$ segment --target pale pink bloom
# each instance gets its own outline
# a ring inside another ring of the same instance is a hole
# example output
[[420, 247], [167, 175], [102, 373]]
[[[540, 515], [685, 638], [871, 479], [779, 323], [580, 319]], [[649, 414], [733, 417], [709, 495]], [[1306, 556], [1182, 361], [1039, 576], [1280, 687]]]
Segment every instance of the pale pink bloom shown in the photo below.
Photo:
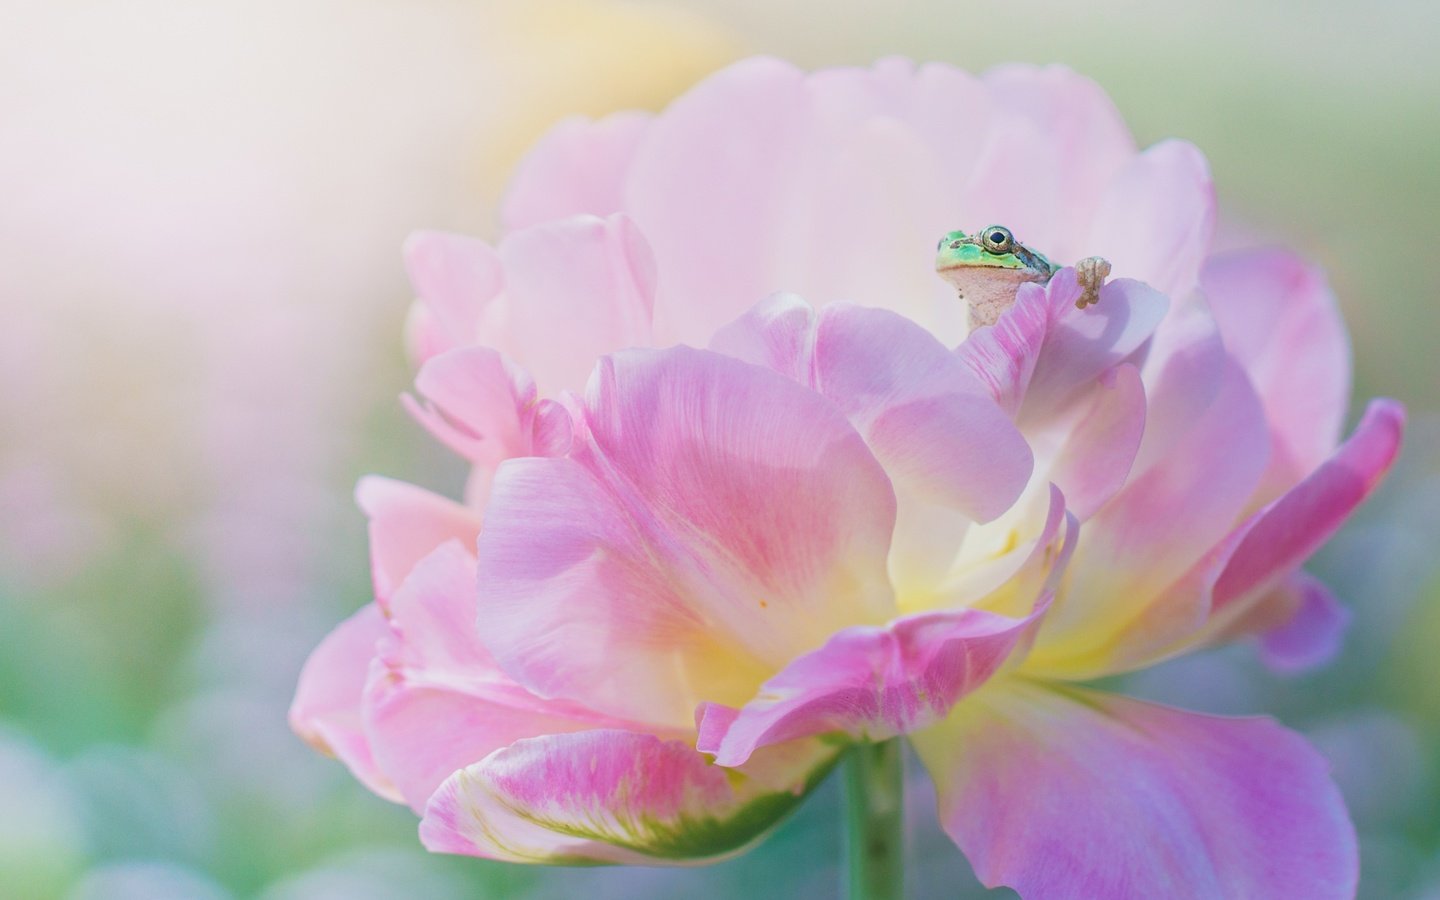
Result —
[[[464, 507], [384, 480], [362, 483], [361, 503], [371, 517], [377, 602], [340, 627], [310, 659], [291, 716], [297, 730], [342, 758], [371, 788], [423, 811], [422, 837], [431, 849], [526, 861], [668, 862], [719, 858], [759, 835], [823, 775], [846, 740], [909, 735], [938, 785], [942, 823], [985, 881], [1037, 896], [1349, 895], [1356, 876], [1354, 833], [1321, 757], [1268, 719], [1217, 719], [1098, 693], [1065, 683], [1145, 665], [1194, 647], [1260, 632], [1282, 666], [1312, 663], [1337, 643], [1338, 606], [1299, 566], [1369, 492], [1395, 456], [1403, 417], [1394, 403], [1375, 403], [1350, 440], [1336, 447], [1350, 384], [1345, 334], [1323, 279], [1283, 252], [1208, 257], [1215, 204], [1204, 157], [1180, 141], [1139, 152], [1103, 93], [1063, 69], [1004, 68], [983, 76], [898, 61], [808, 75], [759, 59], [717, 74], [661, 114], [562, 124], [534, 150], [512, 186], [499, 245], [434, 233], [413, 238], [406, 254], [419, 299], [410, 334], [422, 364], [412, 411], [475, 468]], [[1061, 261], [1102, 253], [1116, 268], [1098, 306], [1078, 311], [1072, 271], [1026, 289], [996, 326], [965, 336], [963, 308], [929, 268], [936, 235], [995, 221]]]

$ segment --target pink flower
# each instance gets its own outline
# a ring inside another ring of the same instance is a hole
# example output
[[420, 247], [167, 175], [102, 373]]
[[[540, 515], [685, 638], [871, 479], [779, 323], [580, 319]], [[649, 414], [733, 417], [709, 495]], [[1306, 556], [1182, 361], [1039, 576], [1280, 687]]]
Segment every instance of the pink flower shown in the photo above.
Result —
[[[418, 235], [407, 250], [416, 293], [417, 418], [475, 466], [465, 506], [382, 479], [362, 482], [359, 501], [370, 516], [377, 599], [318, 647], [303, 675], [291, 720], [303, 735], [342, 758], [371, 789], [423, 811], [422, 838], [431, 849], [523, 861], [679, 862], [722, 858], [757, 838], [821, 779], [848, 742], [908, 735], [938, 785], [942, 824], [986, 882], [1042, 897], [1197, 894], [1348, 896], [1356, 878], [1354, 833], [1322, 759], [1299, 738], [1268, 720], [1212, 718], [1096, 692], [1070, 682], [1136, 668], [1196, 647], [1258, 633], [1279, 665], [1307, 665], [1335, 646], [1341, 618], [1331, 596], [1298, 568], [1376, 484], [1397, 451], [1403, 413], [1382, 400], [1337, 447], [1350, 382], [1344, 331], [1322, 278], [1283, 252], [1208, 258], [1214, 203], [1204, 158], [1178, 141], [1140, 152], [1097, 87], [1061, 69], [1002, 68], [983, 77], [896, 61], [811, 75], [759, 59], [724, 71], [656, 115], [562, 124], [534, 150], [512, 185], [499, 246], [446, 235]], [[1024, 289], [997, 325], [964, 335], [965, 310], [928, 266], [937, 234], [995, 221], [1062, 261], [1100, 253], [1115, 265], [1098, 306], [1079, 311], [1073, 270]]]

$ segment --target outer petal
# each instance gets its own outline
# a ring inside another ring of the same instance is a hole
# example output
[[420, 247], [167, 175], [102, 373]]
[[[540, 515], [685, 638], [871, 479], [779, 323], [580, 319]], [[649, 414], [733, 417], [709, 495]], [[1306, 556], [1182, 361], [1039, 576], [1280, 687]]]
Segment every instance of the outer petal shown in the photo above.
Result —
[[739, 709], [706, 703], [697, 714], [699, 725], [698, 749], [715, 755], [718, 766], [742, 765], [761, 747], [826, 733], [842, 733], [857, 739], [882, 740], [936, 723], [960, 699], [989, 679], [1025, 639], [1039, 615], [1016, 620], [980, 610], [958, 610], [923, 614], [900, 619], [882, 628], [859, 626], [840, 631], [821, 648], [797, 659], [763, 685], [757, 697]]
[[1129, 480], [1122, 492], [1086, 524], [1085, 536], [1072, 563], [1068, 583], [1046, 621], [1027, 666], [1037, 671], [1103, 670], [1112, 663], [1110, 655], [1134, 619], [1203, 558], [1241, 519], [1266, 463], [1266, 422], [1246, 378], [1232, 365], [1218, 373], [1223, 380], [1221, 390], [1205, 414], [1195, 421], [1168, 456]]
[[[1023, 239], [1056, 255], [1051, 258], [1071, 261], [1095, 252], [1077, 243], [1109, 184], [1135, 154], [1135, 144], [1123, 120], [1105, 92], [1093, 82], [1062, 66], [1005, 65], [986, 72], [983, 78], [994, 107], [981, 156], [968, 171], [969, 179], [963, 204], [956, 207], [976, 229], [994, 221], [1009, 224]], [[1014, 172], [1027, 172], [1022, 185]]]
[[995, 518], [1013, 504], [1030, 477], [1034, 459], [1025, 440], [969, 369], [924, 329], [897, 314], [883, 310], [831, 304], [819, 313], [794, 296], [778, 295], [764, 301], [713, 337], [711, 348], [791, 376], [838, 404], [895, 481], [934, 502], [951, 506], [980, 522]]
[[503, 459], [530, 453], [533, 411], [537, 401], [536, 385], [527, 373], [492, 348], [469, 346], [443, 353], [427, 362], [416, 377], [416, 388], [425, 400], [423, 404], [406, 395], [402, 399], [410, 413], [441, 442], [481, 467], [491, 470]]
[[[1199, 645], [1269, 631], [1293, 615], [1295, 595], [1277, 589], [1343, 522], [1353, 510], [1373, 490], [1398, 453], [1404, 421], [1403, 409], [1391, 400], [1374, 401], [1356, 430], [1334, 457], [1286, 495], [1254, 515], [1224, 537], [1185, 575], [1159, 595], [1119, 634], [1102, 667], [1082, 671], [1089, 675], [1140, 668]], [[1038, 649], [1030, 661], [1044, 659]]]
[[483, 241], [465, 236], [433, 232], [419, 232], [409, 236], [404, 251], [406, 267], [418, 299], [417, 309], [424, 310], [417, 327], [421, 333], [412, 336], [417, 358], [422, 361], [447, 350], [470, 345], [476, 341], [484, 311], [500, 293], [504, 283], [502, 264], [492, 248]]
[[701, 696], [738, 705], [777, 667], [820, 644], [840, 626], [887, 621], [895, 612], [884, 568], [894, 516], [894, 496], [880, 466], [838, 410], [822, 398], [775, 373], [712, 353], [679, 348], [667, 351], [634, 351], [603, 360], [587, 393], [584, 413], [590, 433], [567, 460], [515, 459], [501, 468], [487, 513], [490, 523], [479, 538], [481, 611], [486, 641], [507, 671], [543, 695], [572, 698], [614, 715], [687, 726]]
[[1199, 150], [1187, 142], [1170, 140], [1155, 145], [1134, 158], [1109, 186], [1095, 213], [1084, 255], [1100, 255], [1112, 262], [1116, 276], [1137, 279], [1171, 297], [1183, 297], [1195, 288], [1201, 266], [1209, 252], [1215, 221], [1214, 189], [1207, 161]]
[[600, 863], [655, 865], [714, 861], [740, 852], [793, 809], [830, 769], [837, 750], [818, 741], [797, 742], [759, 754], [744, 770], [726, 770], [715, 766], [685, 743], [627, 731], [601, 730], [520, 741], [455, 774], [434, 794], [420, 827], [420, 837], [429, 850], [512, 861], [559, 864]]
[[1296, 573], [1278, 591], [1288, 596], [1276, 604], [1292, 611], [1289, 617], [1278, 626], [1265, 631], [1260, 637], [1263, 660], [1274, 670], [1287, 673], [1307, 671], [1329, 662], [1340, 650], [1351, 616], [1324, 584], [1303, 573]]
[[356, 488], [356, 502], [369, 519], [369, 533], [372, 574], [376, 598], [383, 606], [418, 561], [446, 542], [454, 540], [467, 548], [473, 548], [480, 529], [480, 517], [474, 510], [413, 485], [377, 476], [368, 476], [361, 479]]
[[1266, 585], [1303, 562], [1327, 540], [1379, 482], [1399, 453], [1405, 420], [1404, 408], [1393, 400], [1373, 400], [1351, 438], [1334, 455], [1302, 483], [1265, 509], [1245, 534], [1244, 539], [1228, 562], [1215, 588], [1214, 608], [1219, 612], [1236, 599]]
[[1237, 364], [1228, 354], [1216, 324], [1206, 304], [1195, 295], [1172, 308], [1148, 346], [1141, 369], [1147, 397], [1147, 426], [1134, 470], [1136, 477], [1175, 452], [1183, 452], [1195, 422], [1215, 404], [1217, 395], [1226, 381], [1221, 373]]
[[529, 693], [503, 674], [485, 649], [476, 630], [475, 560], [462, 546], [452, 542], [436, 550], [417, 565], [390, 602], [390, 628], [379, 643], [379, 655], [365, 687], [364, 721], [376, 762], [390, 776], [411, 807], [421, 812], [433, 791], [454, 772], [521, 738], [613, 726], [618, 723], [571, 703], [543, 700]]
[[[820, 301], [846, 299], [878, 306], [902, 298], [928, 311], [955, 306], [952, 295], [930, 269], [930, 250], [953, 216], [960, 186], [945, 166], [961, 166], [977, 137], [956, 129], [925, 134], [905, 120], [967, 114], [986, 103], [973, 76], [939, 69], [916, 76], [912, 66], [898, 61], [882, 63], [876, 70], [832, 70], [811, 76], [777, 60], [753, 59], [731, 66], [692, 89], [655, 121], [632, 166], [626, 205], [653, 242], [664, 276], [656, 323], [666, 338], [701, 344], [720, 326], [775, 289], [791, 290]], [[928, 140], [940, 139], [956, 152], [947, 159]]]
[[[894, 309], [916, 319], [950, 344], [964, 335], [964, 310], [930, 266], [935, 237], [966, 222], [1010, 221], [1026, 239], [1050, 247], [1048, 236], [1074, 231], [1060, 222], [1083, 206], [1087, 217], [1102, 186], [1131, 152], [1128, 136], [1107, 100], [1090, 82], [1063, 70], [1012, 69], [981, 80], [943, 64], [917, 68], [903, 60], [883, 60], [871, 69], [833, 69], [809, 76], [774, 60], [752, 60], [730, 67], [695, 88], [656, 119], [631, 168], [626, 207], [651, 237], [665, 278], [656, 319], [666, 336], [698, 343], [757, 299], [777, 289], [795, 291], [819, 303], [841, 300]], [[1058, 127], [1066, 137], [1048, 141], [1045, 129]], [[1020, 168], [1034, 176], [1019, 181], [1009, 175]]]
[[1026, 897], [1086, 900], [1099, 897], [1270, 897], [1349, 898], [1355, 893], [1358, 864], [1354, 831], [1323, 759], [1298, 736], [1265, 719], [1230, 719], [1200, 715], [1095, 692], [1047, 687], [1017, 678], [977, 693], [940, 726], [911, 737], [937, 784], [942, 825], [969, 858], [980, 880], [990, 886], [1009, 885]]
[[506, 273], [505, 318], [490, 341], [523, 361], [545, 396], [582, 388], [596, 360], [607, 352], [650, 345], [656, 271], [649, 245], [630, 219], [620, 214], [606, 219], [582, 215], [509, 234], [498, 248]]
[[540, 140], [521, 163], [509, 185], [502, 212], [502, 222], [508, 232], [580, 214], [608, 216], [621, 210], [624, 181], [638, 144], [653, 118], [642, 112], [622, 112], [596, 120], [575, 117], [559, 122]]
[[1349, 400], [1351, 372], [1349, 342], [1335, 300], [1322, 274], [1292, 254], [1277, 249], [1227, 253], [1208, 260], [1200, 280], [1229, 352], [1243, 365], [1263, 403], [1271, 426], [1275, 451], [1267, 478], [1274, 495], [1297, 482], [1321, 464], [1337, 445]]
[[289, 723], [294, 731], [319, 751], [336, 756], [368, 789], [386, 799], [401, 803], [401, 796], [395, 785], [377, 766], [362, 726], [361, 699], [367, 672], [376, 651], [376, 643], [388, 632], [384, 619], [375, 604], [368, 604], [334, 629], [312, 652], [301, 672], [296, 694], [288, 713]]

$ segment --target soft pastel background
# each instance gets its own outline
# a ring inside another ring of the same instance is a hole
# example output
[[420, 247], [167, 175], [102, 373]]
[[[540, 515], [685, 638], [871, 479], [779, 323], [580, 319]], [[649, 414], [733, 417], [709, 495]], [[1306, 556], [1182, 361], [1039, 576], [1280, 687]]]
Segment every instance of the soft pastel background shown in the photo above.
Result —
[[[1263, 672], [1245, 646], [1188, 659], [1131, 680], [1132, 691], [1200, 709], [1278, 714], [1329, 753], [1362, 835], [1364, 897], [1440, 898], [1440, 359], [1440, 264], [1433, 244], [1440, 233], [1440, 6], [1423, 0], [1176, 4], [1107, 0], [1026, 3], [709, 0], [662, 2], [423, 0], [0, 0], [0, 898], [353, 898], [834, 896], [837, 794], [829, 789], [751, 856], [704, 871], [539, 870], [428, 856], [417, 847], [412, 814], [375, 798], [288, 732], [283, 719], [300, 661], [328, 627], [368, 597], [363, 524], [348, 495], [357, 475], [375, 470], [447, 491], [459, 487], [460, 469], [406, 421], [394, 399], [409, 380], [399, 329], [409, 298], [397, 250], [408, 230], [427, 226], [492, 234], [494, 203], [511, 162], [547, 124], [564, 115], [659, 105], [738, 55], [768, 51], [813, 67], [897, 53], [980, 68], [1006, 60], [1063, 61], [1101, 81], [1144, 143], [1177, 134], [1210, 154], [1231, 241], [1286, 240], [1328, 267], [1354, 336], [1358, 395], [1395, 394], [1414, 414], [1407, 450], [1391, 481], [1313, 566], [1352, 604], [1356, 622], [1341, 660], [1323, 673], [1284, 679]], [[983, 895], [933, 821], [925, 784], [916, 782], [912, 810], [915, 896]]]

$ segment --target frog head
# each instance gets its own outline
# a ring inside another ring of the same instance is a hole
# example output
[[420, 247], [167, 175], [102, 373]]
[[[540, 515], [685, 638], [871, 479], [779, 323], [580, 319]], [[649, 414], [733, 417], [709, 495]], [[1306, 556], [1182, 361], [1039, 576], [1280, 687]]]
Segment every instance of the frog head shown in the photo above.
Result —
[[937, 245], [936, 269], [939, 275], [956, 288], [961, 299], [969, 305], [972, 326], [991, 324], [1012, 305], [1020, 285], [1027, 282], [1047, 283], [1056, 267], [1042, 255], [1030, 250], [1016, 240], [1007, 227], [992, 225], [973, 235], [960, 231], [948, 232]]

